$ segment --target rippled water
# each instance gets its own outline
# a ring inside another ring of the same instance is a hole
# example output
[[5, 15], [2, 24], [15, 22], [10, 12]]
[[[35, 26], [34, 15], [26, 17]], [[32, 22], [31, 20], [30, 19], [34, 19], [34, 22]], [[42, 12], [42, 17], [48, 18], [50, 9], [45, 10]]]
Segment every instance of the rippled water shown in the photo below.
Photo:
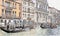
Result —
[[29, 31], [20, 32], [16, 33], [7, 33], [1, 30], [0, 31], [0, 36], [60, 36], [60, 27], [53, 29], [45, 29], [39, 28], [33, 29]]

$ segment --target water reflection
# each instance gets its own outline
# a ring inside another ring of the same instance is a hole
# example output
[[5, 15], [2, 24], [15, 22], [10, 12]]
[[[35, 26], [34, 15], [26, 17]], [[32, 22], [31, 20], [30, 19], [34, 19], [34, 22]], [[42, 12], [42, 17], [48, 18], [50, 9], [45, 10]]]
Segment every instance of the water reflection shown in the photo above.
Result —
[[38, 28], [27, 31], [15, 33], [7, 33], [1, 30], [0, 31], [0, 36], [43, 36], [56, 35], [60, 35], [60, 27], [53, 29], [46, 29]]

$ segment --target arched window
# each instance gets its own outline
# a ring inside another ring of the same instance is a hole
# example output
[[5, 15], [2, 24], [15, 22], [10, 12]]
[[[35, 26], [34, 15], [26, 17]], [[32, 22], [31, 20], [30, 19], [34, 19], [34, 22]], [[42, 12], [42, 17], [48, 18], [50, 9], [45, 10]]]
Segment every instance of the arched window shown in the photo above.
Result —
[[2, 22], [3, 22], [2, 18], [1, 21]]

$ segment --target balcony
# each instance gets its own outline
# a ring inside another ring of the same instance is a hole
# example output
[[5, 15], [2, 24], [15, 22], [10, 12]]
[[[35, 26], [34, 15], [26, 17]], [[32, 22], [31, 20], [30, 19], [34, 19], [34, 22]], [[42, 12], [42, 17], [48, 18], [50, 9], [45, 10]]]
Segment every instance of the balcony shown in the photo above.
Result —
[[17, 0], [8, 0], [14, 2]]
[[12, 10], [14, 7], [10, 2], [5, 1], [4, 6], [6, 9]]
[[15, 7], [12, 6], [5, 6], [7, 10], [11, 10]]
[[31, 0], [24, 0], [22, 1], [27, 1], [27, 2]]
[[9, 15], [5, 15], [5, 18], [12, 18], [12, 15], [10, 13]]
[[2, 16], [2, 18], [13, 18], [11, 16], [13, 15], [8, 14], [10, 15], [4, 14], [6, 15]]
[[10, 7], [6, 7], [6, 10], [10, 10], [10, 11], [14, 8]]
[[31, 20], [32, 19], [28, 17], [27, 20]]

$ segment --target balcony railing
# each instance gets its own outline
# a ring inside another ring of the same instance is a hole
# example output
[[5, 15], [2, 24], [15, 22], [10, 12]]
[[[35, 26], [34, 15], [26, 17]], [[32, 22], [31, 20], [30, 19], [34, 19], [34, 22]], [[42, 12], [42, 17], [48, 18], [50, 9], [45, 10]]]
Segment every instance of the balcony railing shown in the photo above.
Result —
[[11, 16], [13, 15], [5, 15], [6, 18], [13, 18]]
[[16, 7], [11, 4], [6, 3], [1, 5], [9, 9], [14, 9]]
[[14, 6], [7, 6], [3, 4], [2, 6], [4, 6], [7, 10], [11, 10], [15, 8]]
[[6, 10], [12, 10], [14, 8], [10, 7], [6, 7]]
[[4, 17], [2, 14], [2, 18], [13, 18], [11, 16], [13, 15], [6, 15], [5, 13]]
[[17, 0], [8, 0], [14, 2]]

